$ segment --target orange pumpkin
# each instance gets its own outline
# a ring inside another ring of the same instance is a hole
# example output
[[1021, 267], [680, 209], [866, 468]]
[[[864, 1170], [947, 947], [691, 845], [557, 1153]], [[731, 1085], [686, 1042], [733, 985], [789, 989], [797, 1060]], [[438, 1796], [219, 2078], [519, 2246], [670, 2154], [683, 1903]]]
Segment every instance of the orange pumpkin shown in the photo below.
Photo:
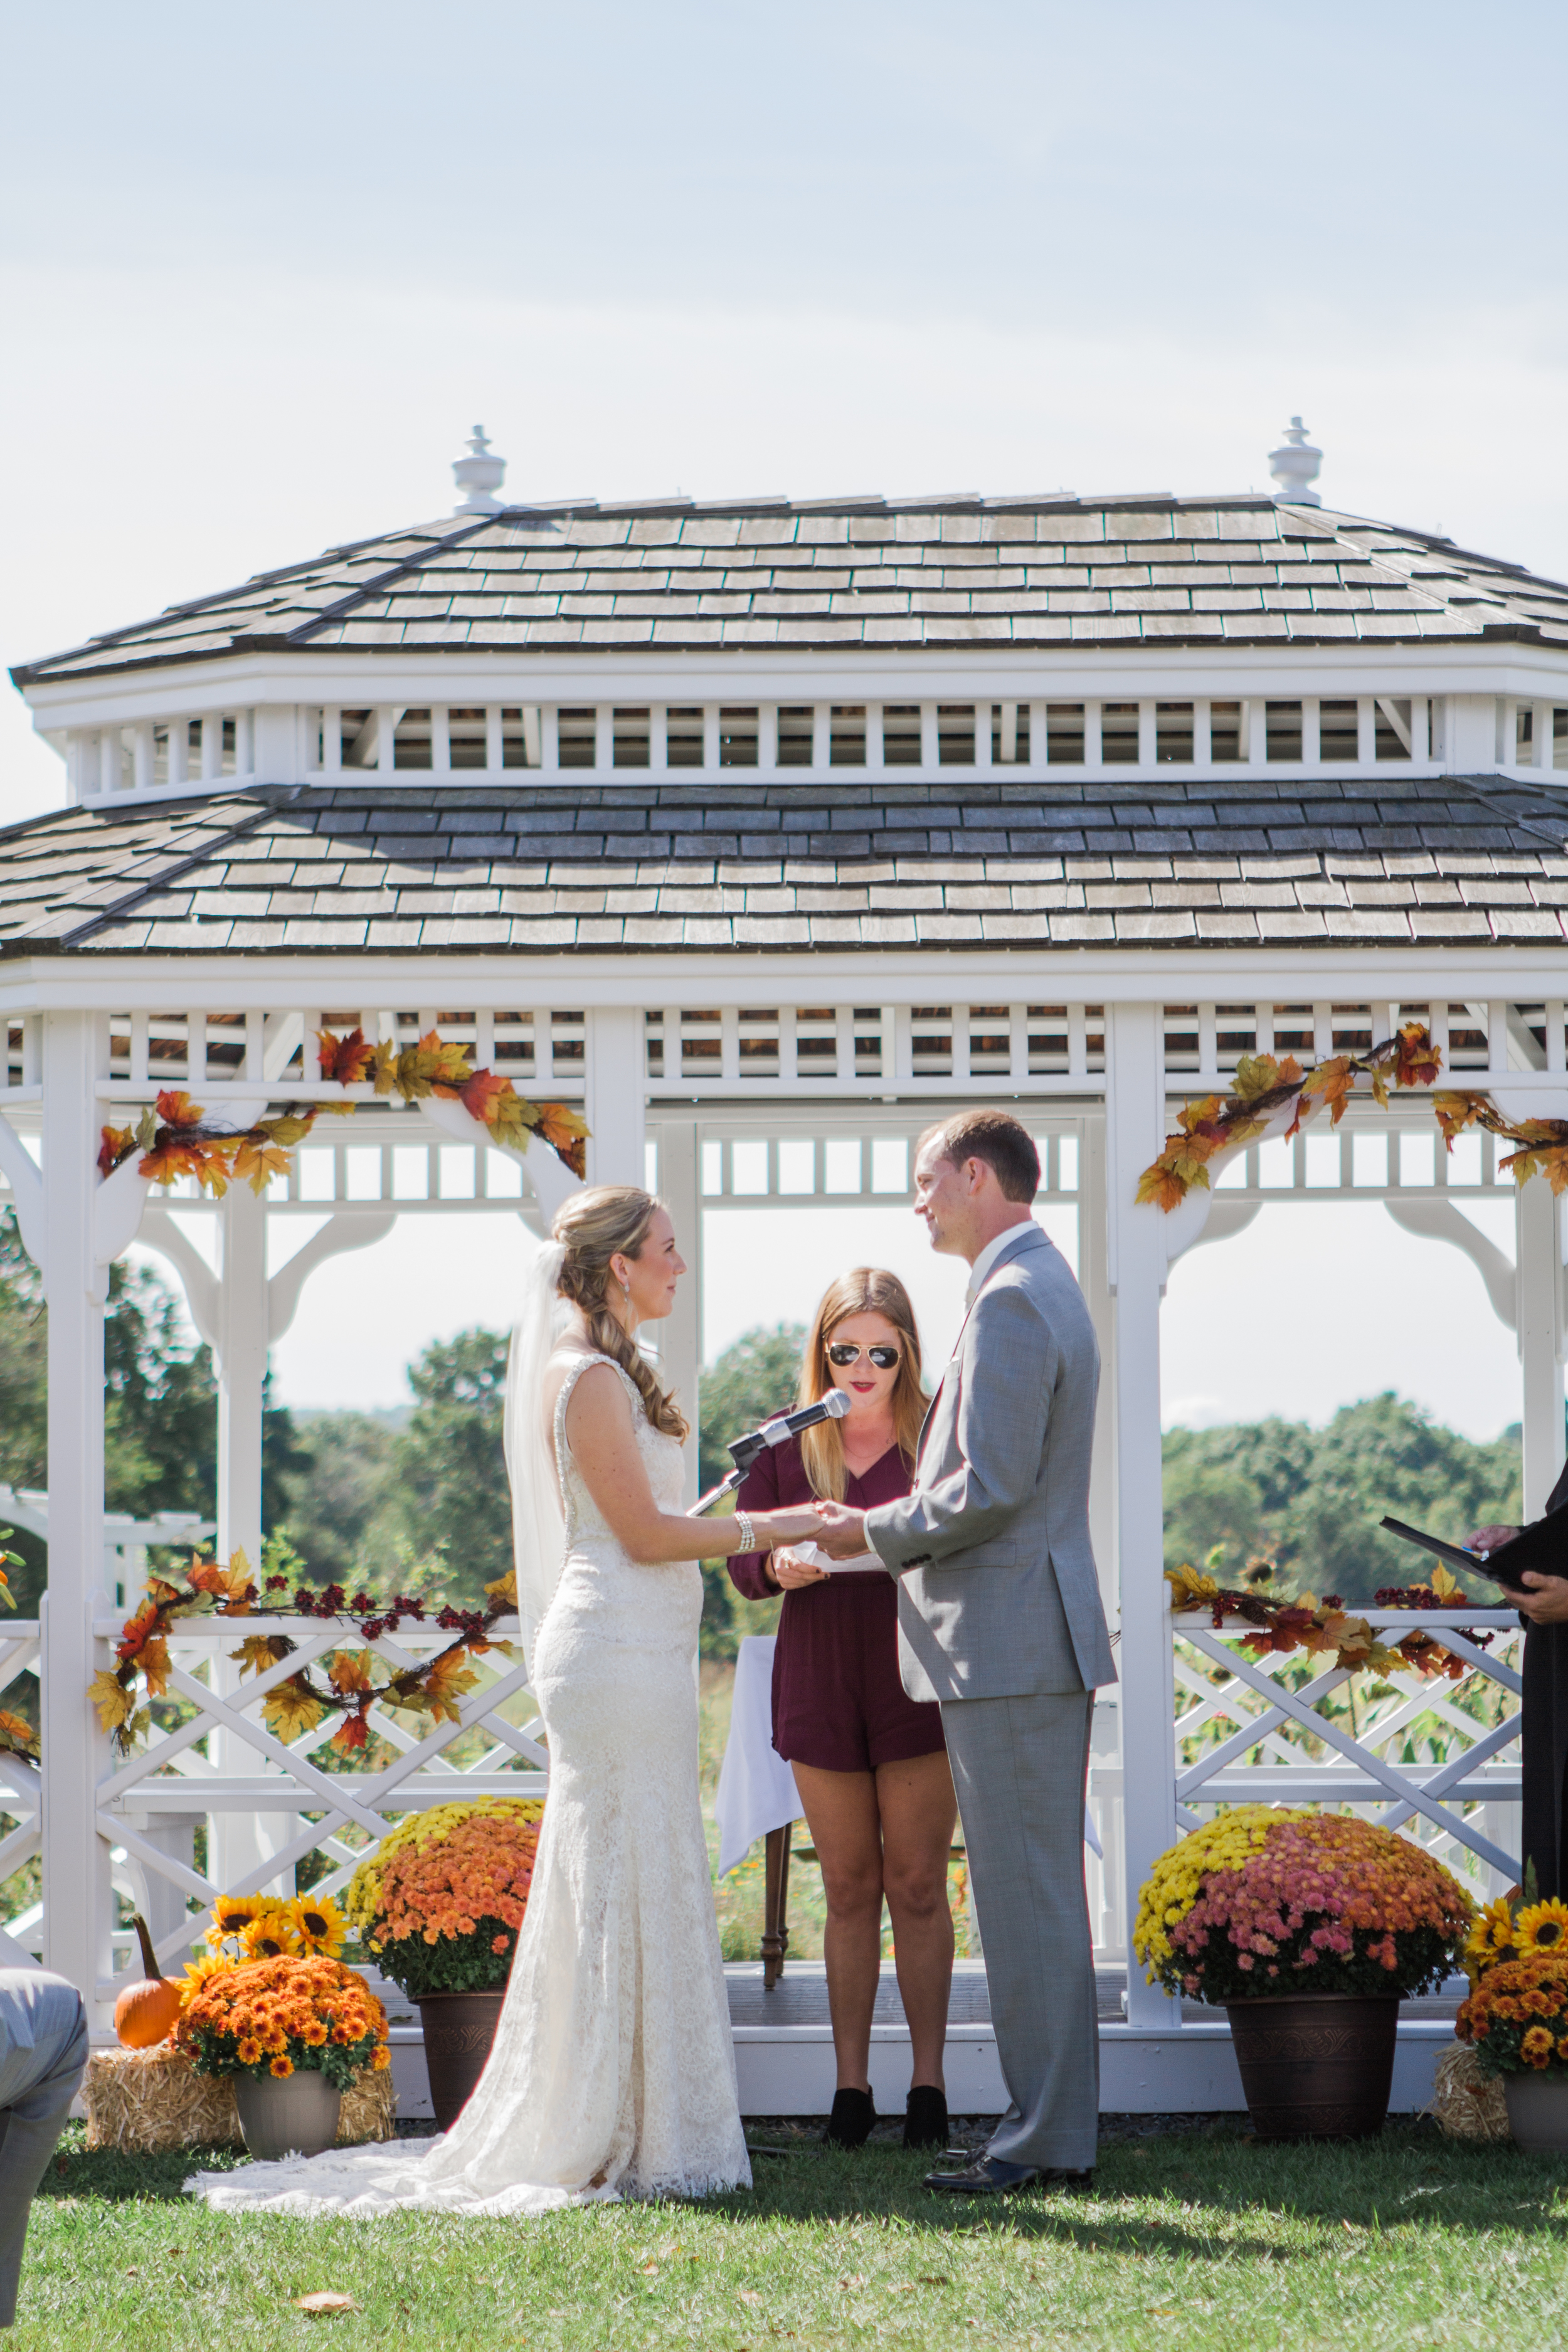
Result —
[[180, 1985], [163, 1977], [159, 1970], [145, 1921], [139, 1913], [133, 1916], [146, 1973], [145, 1979], [130, 1985], [117, 1998], [114, 2014], [114, 2027], [121, 2044], [132, 2049], [150, 2048], [165, 2040], [178, 2023], [183, 2004]]

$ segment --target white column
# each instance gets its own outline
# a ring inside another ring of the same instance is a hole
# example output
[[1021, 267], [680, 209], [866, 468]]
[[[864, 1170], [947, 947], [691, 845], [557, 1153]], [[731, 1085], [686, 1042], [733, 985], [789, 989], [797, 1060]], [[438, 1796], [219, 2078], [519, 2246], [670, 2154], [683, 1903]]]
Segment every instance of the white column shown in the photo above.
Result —
[[721, 763], [721, 717], [720, 705], [704, 705], [703, 709], [703, 770], [717, 772]]
[[698, 1496], [699, 1388], [701, 1359], [703, 1252], [699, 1173], [697, 1121], [688, 1118], [662, 1119], [658, 1125], [660, 1193], [672, 1216], [678, 1244], [690, 1269], [678, 1286], [675, 1309], [657, 1333], [662, 1377], [676, 1395], [691, 1427], [684, 1454], [684, 1501], [689, 1507]]
[[1243, 711], [1247, 729], [1246, 761], [1250, 765], [1258, 768], [1266, 764], [1268, 756], [1267, 735], [1267, 700], [1262, 698], [1252, 698], [1243, 703]]
[[[1172, 1659], [1163, 1587], [1159, 1308], [1166, 1265], [1159, 1209], [1134, 1205], [1138, 1178], [1163, 1144], [1159, 1009], [1146, 1003], [1108, 1007], [1106, 1189], [1112, 1340], [1109, 1405], [1113, 1415], [1115, 1521], [1121, 1634], [1118, 1655], [1124, 1775], [1126, 1916], [1135, 1916], [1139, 1890], [1157, 1854], [1175, 1838]], [[1147, 1986], [1135, 1965], [1129, 1972], [1129, 2022], [1169, 2029], [1180, 2014], [1161, 1990]]]
[[[587, 1150], [589, 1183], [642, 1186], [645, 1181], [646, 1108], [645, 1024], [641, 1006], [595, 1008], [587, 1013], [587, 1056], [585, 1117], [592, 1135]], [[667, 1076], [679, 1052], [679, 1036], [666, 1031]]]
[[1560, 1207], [1544, 1178], [1537, 1175], [1519, 1188], [1517, 1198], [1518, 1338], [1522, 1376], [1523, 1507], [1526, 1520], [1543, 1516], [1547, 1498], [1563, 1464], [1563, 1395]]
[[1084, 723], [1083, 764], [1085, 770], [1099, 770], [1103, 763], [1101, 720], [1101, 708], [1100, 700], [1086, 700], [1083, 705]]
[[1304, 764], [1313, 766], [1321, 764], [1321, 719], [1320, 698], [1316, 697], [1303, 697], [1301, 704], [1301, 757]]
[[[242, 1548], [254, 1571], [259, 1572], [262, 1538], [262, 1414], [268, 1339], [265, 1203], [245, 1185], [235, 1185], [219, 1211], [222, 1256], [217, 1297], [217, 1557], [224, 1560]], [[209, 1835], [210, 1875], [226, 1893], [253, 1887], [259, 1865], [288, 1844], [298, 1830], [297, 1817], [289, 1813], [218, 1812], [211, 1817]], [[211, 1735], [224, 1772], [250, 1779], [269, 1769], [261, 1755], [225, 1728]], [[231, 1696], [242, 1689], [237, 1664], [222, 1657], [213, 1666], [219, 1689]], [[268, 1884], [273, 1892], [293, 1894], [292, 1871]]]
[[52, 1011], [43, 1016], [43, 1148], [47, 1319], [47, 1474], [50, 1506], [42, 1676], [42, 1851], [45, 1905], [45, 1965], [76, 1984], [87, 2002], [89, 2025], [105, 2021], [96, 1987], [111, 1974], [110, 1853], [96, 1828], [96, 1783], [108, 1764], [107, 1746], [86, 1693], [100, 1663], [90, 1628], [96, 1605], [110, 1605], [104, 1588], [103, 1499], [103, 1303], [107, 1289], [95, 1263], [94, 1223], [99, 1135], [100, 1016]]
[[1139, 762], [1142, 767], [1152, 769], [1157, 765], [1157, 706], [1153, 700], [1142, 699], [1139, 704]]
[[1357, 755], [1358, 762], [1364, 765], [1373, 763], [1376, 755], [1375, 736], [1375, 698], [1363, 696], [1357, 698], [1358, 725], [1358, 741]]
[[1194, 766], [1206, 766], [1212, 761], [1212, 704], [1209, 698], [1194, 698], [1193, 706], [1193, 753]]
[[927, 770], [936, 770], [940, 762], [938, 707], [934, 702], [922, 702], [921, 706], [921, 766]]

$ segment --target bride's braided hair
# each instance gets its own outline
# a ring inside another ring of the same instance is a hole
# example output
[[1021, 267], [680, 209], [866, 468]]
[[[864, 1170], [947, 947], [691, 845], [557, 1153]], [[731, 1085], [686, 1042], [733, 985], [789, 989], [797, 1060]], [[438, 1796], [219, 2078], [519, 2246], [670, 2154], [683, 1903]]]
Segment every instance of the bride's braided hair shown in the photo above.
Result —
[[639, 1257], [659, 1203], [654, 1196], [639, 1188], [601, 1185], [573, 1194], [552, 1221], [552, 1236], [565, 1251], [557, 1290], [582, 1311], [593, 1347], [621, 1365], [639, 1390], [647, 1421], [655, 1429], [683, 1441], [689, 1431], [687, 1421], [606, 1301], [608, 1286], [615, 1279], [609, 1262], [617, 1254], [634, 1260]]

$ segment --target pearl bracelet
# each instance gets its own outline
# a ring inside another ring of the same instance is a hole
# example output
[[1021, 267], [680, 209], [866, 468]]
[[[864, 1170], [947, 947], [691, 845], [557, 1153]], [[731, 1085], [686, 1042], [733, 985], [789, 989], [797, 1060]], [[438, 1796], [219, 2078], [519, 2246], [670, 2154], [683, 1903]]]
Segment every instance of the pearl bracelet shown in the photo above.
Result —
[[752, 1521], [747, 1513], [738, 1509], [734, 1515], [735, 1524], [742, 1538], [736, 1549], [741, 1553], [749, 1553], [757, 1549]]

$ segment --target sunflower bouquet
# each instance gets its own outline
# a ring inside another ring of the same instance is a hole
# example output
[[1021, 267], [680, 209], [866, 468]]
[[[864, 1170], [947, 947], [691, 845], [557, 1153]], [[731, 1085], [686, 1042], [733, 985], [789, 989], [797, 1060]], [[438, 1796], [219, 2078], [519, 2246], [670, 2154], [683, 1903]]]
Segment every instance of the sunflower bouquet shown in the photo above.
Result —
[[[1476, 1914], [1462, 1958], [1473, 1991], [1488, 1973], [1500, 1965], [1548, 1958], [1568, 1962], [1568, 1904], [1554, 1897], [1540, 1901], [1528, 1893], [1498, 1898]], [[1534, 1885], [1532, 1873], [1527, 1874], [1527, 1887]]]
[[1299, 1993], [1406, 1995], [1437, 1985], [1448, 1972], [1469, 1927], [1473, 1906], [1460, 1885], [1440, 1864], [1412, 1842], [1350, 1816], [1249, 1805], [1234, 1809], [1190, 1833], [1161, 1855], [1142, 1892], [1132, 1945], [1148, 1975], [1169, 1991], [1215, 2003]]
[[384, 1973], [413, 2000], [433, 1993], [487, 1990], [505, 1986], [528, 1898], [543, 1810], [542, 1800], [485, 1798], [436, 1808], [405, 1818], [357, 1870], [346, 1895], [347, 1917]]
[[384, 2071], [390, 2063], [385, 2012], [360, 1974], [330, 1958], [279, 1956], [214, 1966], [187, 2000], [175, 2037], [199, 2074], [286, 2078], [298, 2071], [320, 2071], [342, 2092], [364, 2070]]

